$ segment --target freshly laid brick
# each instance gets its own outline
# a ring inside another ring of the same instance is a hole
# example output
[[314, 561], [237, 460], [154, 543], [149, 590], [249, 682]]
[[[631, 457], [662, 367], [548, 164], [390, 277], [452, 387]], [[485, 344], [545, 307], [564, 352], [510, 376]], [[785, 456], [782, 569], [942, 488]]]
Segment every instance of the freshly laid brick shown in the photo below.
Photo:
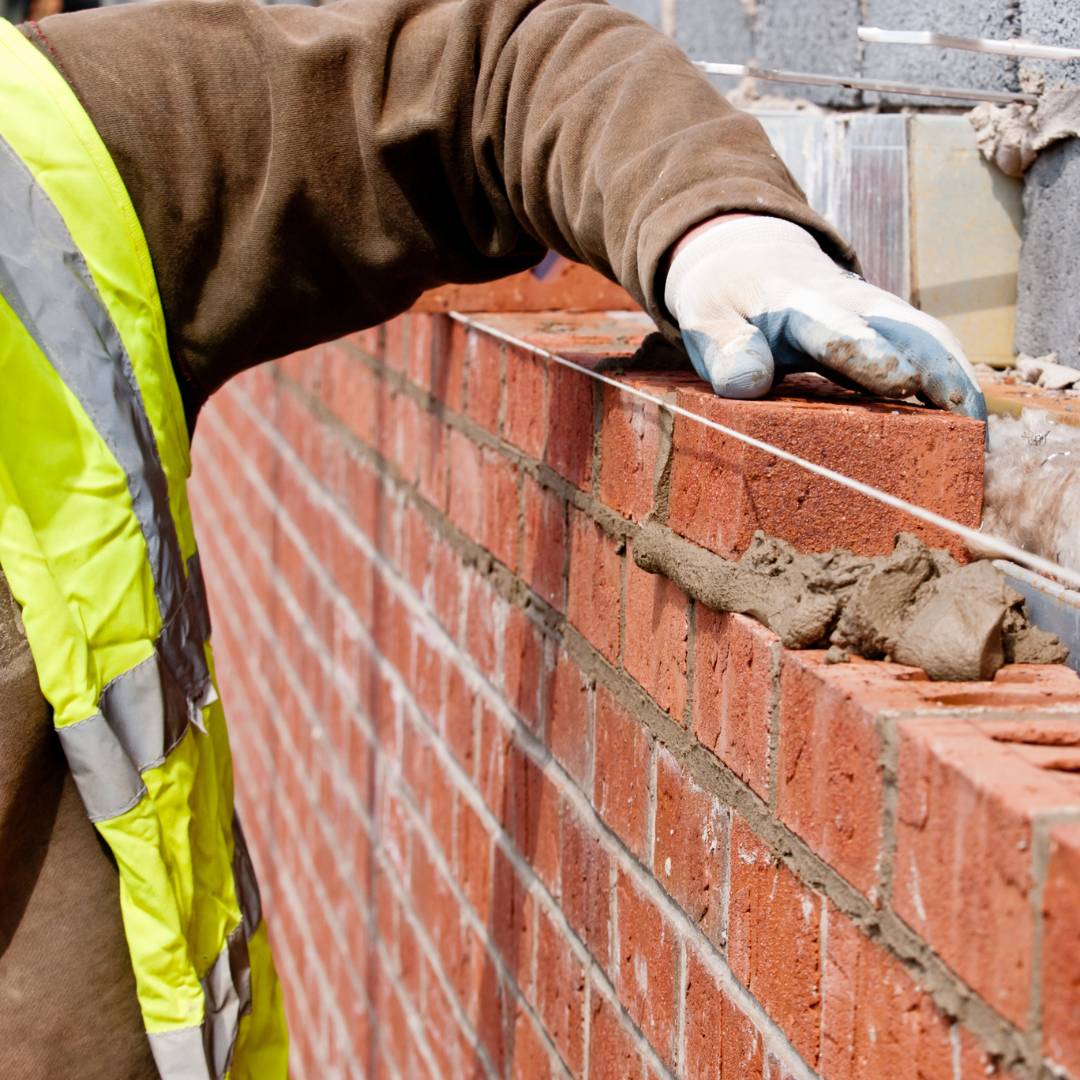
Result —
[[616, 988], [622, 1005], [663, 1060], [669, 1063], [673, 1061], [675, 1051], [677, 971], [677, 947], [673, 931], [655, 904], [619, 869], [616, 891], [618, 940]]
[[[826, 397], [793, 391], [758, 402], [719, 399], [703, 386], [679, 390], [677, 403], [686, 409], [976, 528], [981, 514], [984, 449], [983, 424], [944, 412], [896, 403], [878, 404], [841, 392]], [[932, 545], [963, 553], [963, 542], [952, 535], [688, 419], [675, 416], [668, 524], [678, 533], [725, 557], [738, 557], [749, 544], [756, 529], [788, 541], [803, 551], [822, 551], [840, 546], [866, 555], [891, 551], [896, 532], [911, 531]]]
[[861, 1080], [865, 1077], [887, 1077], [899, 1080], [935, 1080], [953, 1077], [949, 1023], [925, 992], [921, 991], [898, 960], [879, 945], [868, 940], [847, 917], [829, 903], [826, 914], [825, 958], [820, 1072], [832, 1080]]
[[730, 852], [730, 885], [728, 941], [728, 959], [735, 977], [754, 995], [807, 1061], [816, 1061], [819, 1044], [819, 1012], [821, 1005], [819, 958], [820, 898], [801, 884], [789, 870], [780, 863], [739, 817], [732, 821]]
[[483, 333], [475, 333], [470, 336], [466, 357], [466, 414], [493, 434], [499, 434], [499, 425], [500, 402], [502, 393], [501, 372], [503, 346], [499, 340]]
[[740, 1012], [696, 953], [688, 949], [686, 956], [685, 995], [685, 1053], [680, 1074], [698, 1080], [743, 1080], [760, 1077], [762, 1069], [762, 1039], [750, 1020]]
[[776, 635], [755, 620], [738, 614], [717, 613], [697, 604], [695, 611], [695, 641], [692, 721], [695, 737], [765, 800], [769, 794], [769, 741], [773, 692], [773, 654], [778, 648]]
[[1048, 867], [1043, 902], [1044, 925], [1042, 997], [1043, 1001], [1043, 1052], [1049, 1059], [1080, 1077], [1080, 920], [1080, 822], [1056, 827], [1050, 835]]
[[657, 752], [655, 831], [653, 851], [653, 874], [687, 914], [714, 941], [723, 942], [722, 901], [726, 867], [729, 815], [716, 796], [703, 790], [687, 775], [679, 762], [664, 748]]
[[637, 568], [630, 552], [626, 561], [625, 633], [623, 667], [661, 707], [681, 724], [686, 702], [687, 680], [688, 599], [670, 580]]
[[619, 545], [609, 537], [590, 519], [578, 511], [571, 511], [570, 560], [568, 617], [570, 621], [604, 657], [613, 663], [617, 661], [619, 648], [619, 629], [622, 559]]
[[549, 395], [549, 430], [545, 460], [554, 470], [577, 487], [587, 491], [592, 485], [593, 438], [593, 381], [586, 376], [553, 364], [548, 371]]
[[549, 362], [519, 349], [508, 348], [506, 356], [506, 396], [503, 437], [528, 456], [538, 461], [543, 459], [548, 437], [547, 380], [546, 372]]
[[644, 860], [647, 846], [649, 765], [653, 741], [644, 727], [624, 710], [605, 687], [598, 686], [595, 695], [594, 803], [602, 818], [637, 858]]
[[[601, 400], [599, 491], [603, 502], [624, 516], [636, 521], [642, 520], [652, 509], [661, 438], [658, 406], [604, 385]], [[651, 392], [665, 387], [663, 376], [650, 379], [626, 379], [627, 383]]]
[[996, 742], [963, 717], [911, 719], [899, 724], [898, 798], [892, 900], [897, 911], [968, 984], [1002, 1014], [1020, 1026], [1026, 1024], [1030, 1000], [1034, 931], [1031, 895], [1035, 885], [1033, 861], [1034, 824], [1039, 815], [1080, 808], [1080, 776], [1035, 767], [1007, 743]]
[[517, 567], [519, 512], [519, 482], [516, 468], [501, 455], [488, 449], [483, 455], [482, 470], [483, 520], [481, 541], [484, 547], [512, 571]]

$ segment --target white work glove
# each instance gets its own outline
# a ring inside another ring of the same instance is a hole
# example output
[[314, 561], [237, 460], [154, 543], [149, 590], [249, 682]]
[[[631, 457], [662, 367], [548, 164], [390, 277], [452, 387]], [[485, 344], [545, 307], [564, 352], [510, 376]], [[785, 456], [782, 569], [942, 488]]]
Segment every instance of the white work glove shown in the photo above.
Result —
[[843, 385], [892, 399], [916, 395], [932, 405], [985, 420], [985, 404], [973, 371], [958, 341], [941, 322], [835, 264], [807, 231], [786, 220], [764, 216], [748, 216], [719, 221], [681, 242], [673, 256], [665, 288], [665, 303], [678, 325], [695, 369], [723, 397], [748, 399], [764, 396], [785, 373], [814, 370]]

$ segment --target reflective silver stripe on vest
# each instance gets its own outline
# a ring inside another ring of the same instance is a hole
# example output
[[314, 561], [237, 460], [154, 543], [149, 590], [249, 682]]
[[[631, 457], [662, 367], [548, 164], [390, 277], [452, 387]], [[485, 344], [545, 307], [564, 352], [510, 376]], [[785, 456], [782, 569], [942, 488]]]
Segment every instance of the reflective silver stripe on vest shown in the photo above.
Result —
[[190, 714], [188, 698], [157, 651], [107, 685], [102, 693], [98, 712], [86, 720], [57, 729], [67, 760], [92, 821], [111, 820], [132, 808], [147, 791], [139, 774], [163, 763], [188, 730]]
[[205, 1018], [201, 1025], [165, 1033], [150, 1033], [149, 1038], [154, 1059], [163, 1080], [221, 1080], [231, 1065], [240, 1018], [252, 1012], [251, 979], [248, 941], [261, 922], [261, 901], [239, 819], [234, 815], [233, 825], [234, 843], [233, 873], [242, 922], [229, 935], [225, 945], [201, 981], [205, 1000]]
[[80, 404], [124, 472], [134, 511], [144, 537], [163, 625], [171, 632], [160, 642], [166, 659], [191, 700], [202, 700], [210, 681], [200, 639], [196, 643], [188, 634], [191, 617], [183, 612], [191, 590], [184, 574], [178, 538], [169, 505], [167, 481], [128, 354], [81, 254], [57, 208], [10, 145], [0, 136], [0, 290], [17, 317]]

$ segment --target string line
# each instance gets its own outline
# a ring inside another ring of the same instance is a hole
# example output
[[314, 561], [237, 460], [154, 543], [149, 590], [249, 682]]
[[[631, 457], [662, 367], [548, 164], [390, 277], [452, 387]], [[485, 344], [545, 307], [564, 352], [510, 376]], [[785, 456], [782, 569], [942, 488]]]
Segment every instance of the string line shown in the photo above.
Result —
[[1026, 551], [1008, 541], [967, 526], [851, 477], [662, 399], [643, 390], [574, 362], [540, 346], [521, 339], [460, 312], [450, 311], [450, 317], [455, 321], [610, 386], [621, 392], [648, 402], [675, 415], [683, 417], [838, 484], [957, 536], [980, 552], [985, 552], [991, 557], [1006, 558], [1042, 575], [1063, 581], [1080, 590], [1080, 574], [1043, 557]]

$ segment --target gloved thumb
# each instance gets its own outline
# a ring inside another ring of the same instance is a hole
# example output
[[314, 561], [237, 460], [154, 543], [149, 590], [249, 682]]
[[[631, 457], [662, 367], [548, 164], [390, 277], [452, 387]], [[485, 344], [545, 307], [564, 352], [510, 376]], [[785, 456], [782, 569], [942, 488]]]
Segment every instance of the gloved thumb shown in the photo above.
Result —
[[725, 398], [752, 399], [764, 396], [772, 388], [775, 370], [774, 359], [768, 342], [761, 330], [732, 312], [729, 317], [710, 320], [699, 326], [682, 328], [682, 336], [696, 373], [711, 384], [716, 394]]

